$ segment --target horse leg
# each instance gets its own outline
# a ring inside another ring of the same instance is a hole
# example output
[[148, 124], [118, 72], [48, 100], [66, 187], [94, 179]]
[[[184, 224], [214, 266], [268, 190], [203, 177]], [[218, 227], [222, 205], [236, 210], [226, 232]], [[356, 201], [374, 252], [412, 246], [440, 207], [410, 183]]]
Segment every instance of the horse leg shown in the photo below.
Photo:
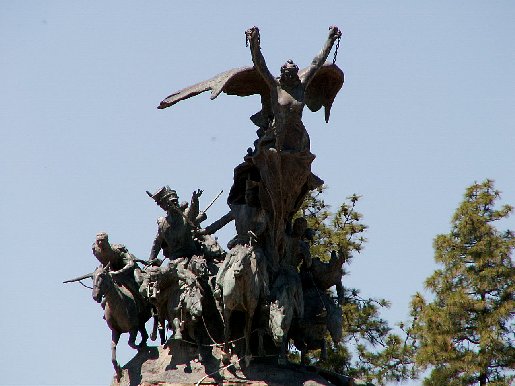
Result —
[[159, 320], [158, 323], [158, 328], [160, 339], [161, 345], [165, 346], [166, 344], [165, 325], [165, 321], [163, 320]]
[[250, 349], [250, 339], [252, 323], [252, 316], [254, 315], [249, 312], [247, 313], [246, 314], [246, 322], [244, 331], [245, 337], [245, 367], [249, 367], [252, 357]]
[[263, 338], [264, 332], [262, 328], [261, 327], [258, 331], [258, 355], [261, 356], [265, 356], [265, 352], [263, 342]]
[[153, 325], [152, 333], [151, 333], [150, 337], [152, 341], [155, 341], [157, 338], [157, 334], [158, 324], [159, 324], [157, 312], [154, 306], [152, 306]]
[[230, 321], [231, 311], [226, 309], [225, 308], [223, 313], [224, 317], [224, 352], [222, 355], [222, 362], [226, 365], [228, 365], [230, 361], [230, 348], [229, 344], [230, 334]]
[[198, 359], [201, 363], [202, 359], [202, 355], [201, 351], [202, 347], [202, 338], [201, 331], [202, 331], [199, 327], [198, 322], [194, 321], [190, 321], [187, 325], [188, 333], [190, 337], [194, 339], [197, 346], [198, 358]]
[[147, 341], [149, 337], [149, 336], [146, 330], [145, 324], [146, 323], [142, 322], [139, 327], [139, 331], [141, 336], [141, 341], [139, 345], [138, 344], [138, 349], [146, 348], [147, 346]]
[[136, 349], [138, 348], [135, 342], [137, 335], [138, 330], [139, 329], [135, 328], [129, 331], [129, 337], [128, 344], [130, 348]]
[[122, 372], [121, 368], [117, 361], [116, 356], [116, 348], [119, 341], [120, 335], [121, 334], [114, 330], [112, 330], [112, 337], [111, 348], [112, 358], [111, 358], [113, 366], [115, 371], [116, 377], [117, 382], [119, 382], [121, 378]]
[[280, 367], [283, 367], [288, 365], [287, 354], [287, 343], [288, 341], [286, 337], [283, 337], [280, 348], [280, 354], [279, 352], [278, 362], [277, 362]]

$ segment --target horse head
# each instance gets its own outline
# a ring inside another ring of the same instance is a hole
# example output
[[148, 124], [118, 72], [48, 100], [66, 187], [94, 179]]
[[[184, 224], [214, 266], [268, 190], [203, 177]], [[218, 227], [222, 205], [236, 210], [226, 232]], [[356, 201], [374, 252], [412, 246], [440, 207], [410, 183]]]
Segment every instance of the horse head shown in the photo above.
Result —
[[142, 271], [142, 277], [144, 278], [146, 293], [147, 298], [153, 303], [159, 295], [160, 289], [160, 280], [162, 276], [161, 268], [157, 266], [149, 266], [151, 267], [146, 267], [144, 271]]
[[236, 278], [242, 275], [246, 270], [250, 270], [251, 266], [252, 249], [247, 246], [238, 246], [236, 250], [236, 258], [233, 262], [231, 267], [233, 271], [234, 277]]
[[279, 301], [276, 300], [270, 304], [269, 328], [274, 342], [278, 346], [283, 342], [285, 335], [289, 327], [288, 321], [291, 321], [291, 317], [293, 316], [293, 311], [288, 312], [288, 309], [283, 306], [281, 306]]
[[93, 276], [93, 285], [92, 296], [95, 301], [99, 303], [101, 302], [102, 298], [109, 290], [113, 285], [113, 281], [109, 273], [108, 269], [109, 263], [105, 267], [101, 265], [94, 271]]

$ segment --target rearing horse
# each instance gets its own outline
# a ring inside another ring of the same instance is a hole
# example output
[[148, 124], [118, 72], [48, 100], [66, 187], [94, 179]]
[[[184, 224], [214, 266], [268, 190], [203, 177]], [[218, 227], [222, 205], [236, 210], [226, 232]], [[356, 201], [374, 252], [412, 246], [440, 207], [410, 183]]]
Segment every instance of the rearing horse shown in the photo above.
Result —
[[[93, 288], [92, 295], [93, 299], [99, 303], [105, 298], [105, 303], [104, 316], [107, 323], [112, 332], [112, 341], [111, 345], [112, 357], [112, 361], [116, 374], [117, 381], [121, 379], [122, 372], [121, 368], [116, 359], [116, 348], [121, 334], [129, 331], [129, 336], [128, 345], [134, 349], [145, 347], [148, 336], [145, 326], [151, 315], [150, 306], [137, 300], [126, 288], [115, 283], [107, 267], [100, 266], [93, 272]], [[141, 333], [141, 342], [136, 346], [135, 342], [138, 331]]]

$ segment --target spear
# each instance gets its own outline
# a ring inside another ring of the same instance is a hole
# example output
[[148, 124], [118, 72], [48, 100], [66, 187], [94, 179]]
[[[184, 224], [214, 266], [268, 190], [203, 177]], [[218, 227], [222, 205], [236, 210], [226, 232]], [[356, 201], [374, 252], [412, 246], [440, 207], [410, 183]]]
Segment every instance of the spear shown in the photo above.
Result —
[[68, 283], [75, 282], [83, 280], [87, 278], [93, 278], [93, 273], [88, 273], [90, 274], [86, 274], [73, 279], [67, 280], [62, 282], [64, 283]]

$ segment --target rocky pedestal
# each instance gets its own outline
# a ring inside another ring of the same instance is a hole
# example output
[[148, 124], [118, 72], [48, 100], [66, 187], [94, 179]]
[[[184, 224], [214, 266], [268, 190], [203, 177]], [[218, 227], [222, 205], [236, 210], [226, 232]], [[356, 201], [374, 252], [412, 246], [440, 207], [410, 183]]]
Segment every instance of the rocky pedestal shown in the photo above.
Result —
[[122, 377], [118, 383], [114, 378], [110, 386], [170, 386], [219, 385], [268, 385], [272, 386], [299, 385], [311, 386], [332, 385], [350, 386], [355, 385], [366, 385], [350, 378], [313, 367], [296, 365], [277, 366], [277, 358], [254, 359], [246, 369], [241, 367], [234, 356], [230, 366], [224, 366], [218, 358], [220, 352], [216, 349], [206, 348], [200, 362], [196, 347], [185, 342], [173, 341], [170, 348], [154, 347], [140, 350], [138, 354], [123, 367]]

